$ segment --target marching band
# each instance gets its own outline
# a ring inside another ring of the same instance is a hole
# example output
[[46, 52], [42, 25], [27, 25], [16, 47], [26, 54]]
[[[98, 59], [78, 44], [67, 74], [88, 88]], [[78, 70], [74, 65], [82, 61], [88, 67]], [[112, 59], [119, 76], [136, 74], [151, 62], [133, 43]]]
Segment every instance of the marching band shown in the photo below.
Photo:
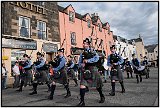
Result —
[[[22, 92], [23, 85], [24, 86], [32, 83], [33, 88], [33, 92], [29, 94], [32, 95], [37, 94], [37, 86], [41, 83], [46, 83], [48, 87], [48, 90], [50, 93], [48, 97], [49, 100], [53, 100], [54, 94], [54, 92], [56, 88], [56, 83], [59, 83], [63, 85], [67, 92], [66, 96], [63, 98], [67, 98], [71, 96], [71, 91], [69, 86], [70, 84], [70, 79], [71, 79], [75, 82], [75, 86], [76, 88], [79, 84], [80, 89], [79, 94], [80, 92], [80, 103], [76, 106], [85, 106], [85, 93], [90, 92], [89, 88], [91, 87], [95, 87], [98, 92], [100, 96], [99, 104], [100, 103], [104, 103], [105, 99], [104, 93], [103, 90], [104, 83], [106, 83], [107, 79], [107, 72], [111, 82], [111, 93], [108, 93], [112, 96], [115, 96], [115, 84], [118, 80], [120, 84], [122, 89], [121, 93], [125, 93], [124, 82], [123, 72], [126, 71], [127, 77], [128, 79], [130, 75], [130, 77], [133, 78], [133, 72], [135, 73], [137, 81], [137, 83], [142, 82], [142, 75], [146, 75], [146, 78], [149, 78], [149, 71], [147, 58], [145, 56], [142, 66], [141, 64], [134, 54], [132, 54], [132, 60], [130, 61], [129, 62], [128, 58], [124, 59], [122, 58], [120, 53], [116, 53], [116, 47], [117, 46], [113, 45], [110, 47], [111, 53], [108, 57], [106, 57], [105, 52], [98, 54], [96, 50], [91, 45], [91, 40], [87, 37], [83, 42], [83, 46], [84, 50], [80, 55], [79, 59], [78, 64], [74, 61], [74, 56], [72, 55], [68, 55], [66, 60], [64, 53], [64, 48], [59, 49], [58, 52], [57, 56], [51, 61], [47, 62], [44, 58], [44, 54], [40, 52], [37, 52], [37, 60], [32, 64], [31, 60], [29, 55], [25, 54], [23, 55], [24, 59], [25, 60], [18, 63], [22, 66], [22, 71], [20, 74], [20, 86], [18, 90], [15, 91]], [[103, 83], [102, 75], [104, 75], [104, 81]]]

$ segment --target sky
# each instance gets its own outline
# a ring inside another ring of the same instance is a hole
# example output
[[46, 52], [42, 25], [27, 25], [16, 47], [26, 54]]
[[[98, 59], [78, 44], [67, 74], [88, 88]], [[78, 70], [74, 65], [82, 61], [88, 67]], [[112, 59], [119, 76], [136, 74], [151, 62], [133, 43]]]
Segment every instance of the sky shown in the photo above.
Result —
[[97, 12], [103, 24], [104, 23], [109, 22], [110, 25], [114, 35], [117, 35], [123, 37], [127, 39], [131, 39], [138, 38], [139, 34], [143, 37], [144, 43], [146, 45], [154, 44], [158, 43], [158, 3], [156, 2], [58, 2], [58, 5], [65, 7], [66, 7], [71, 4], [77, 13], [83, 15], [87, 13], [91, 14], [90, 15]]

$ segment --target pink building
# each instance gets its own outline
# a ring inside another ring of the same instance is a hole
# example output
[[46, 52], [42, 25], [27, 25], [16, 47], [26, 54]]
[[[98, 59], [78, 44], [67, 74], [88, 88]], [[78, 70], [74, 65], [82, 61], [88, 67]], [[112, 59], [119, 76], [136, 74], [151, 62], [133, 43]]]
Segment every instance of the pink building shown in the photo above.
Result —
[[[99, 52], [105, 51], [107, 56], [110, 54], [110, 45], [114, 44], [113, 43], [113, 33], [114, 32], [110, 31], [110, 26], [108, 22], [107, 22], [103, 24], [98, 16], [99, 15], [93, 14], [91, 17], [91, 15], [87, 13], [84, 15], [80, 15], [78, 12], [77, 14], [71, 4], [65, 8], [58, 6], [59, 12], [59, 20], [60, 32], [61, 44], [65, 49], [65, 55], [69, 55], [72, 54], [78, 57], [79, 54], [81, 53], [83, 46], [82, 47], [83, 39], [85, 39], [87, 37], [91, 36], [90, 38], [92, 39], [92, 44], [98, 51]], [[91, 35], [92, 33], [92, 36]]]

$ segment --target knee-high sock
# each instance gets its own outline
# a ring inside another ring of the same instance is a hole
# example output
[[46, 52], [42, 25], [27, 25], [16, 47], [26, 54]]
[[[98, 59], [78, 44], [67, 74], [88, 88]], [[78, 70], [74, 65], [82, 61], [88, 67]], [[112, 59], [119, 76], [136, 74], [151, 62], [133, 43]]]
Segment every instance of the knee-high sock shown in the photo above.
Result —
[[80, 95], [81, 99], [80, 97], [82, 103], [83, 101], [84, 103], [85, 90], [86, 92], [85, 88], [80, 88]]
[[53, 96], [54, 94], [54, 90], [55, 92], [56, 85], [51, 85], [51, 89], [50, 87], [51, 91], [50, 96]]
[[20, 90], [22, 90], [24, 83], [24, 81], [22, 79], [20, 86]]
[[68, 83], [66, 86], [65, 84], [65, 87], [67, 91], [67, 93], [70, 93], [69, 87]]
[[129, 73], [127, 71], [127, 78], [129, 78]]
[[111, 82], [112, 90], [112, 92], [115, 92], [115, 82]]
[[100, 88], [97, 88], [98, 93], [99, 91], [100, 97], [104, 97], [104, 96], [102, 92], [102, 87], [98, 87]]
[[122, 90], [124, 89], [124, 85], [123, 81], [118, 82], [120, 83]]
[[38, 83], [33, 83], [33, 90], [36, 91], [37, 91], [37, 87]]
[[142, 82], [142, 77], [143, 76], [139, 75], [140, 79], [140, 82]]
[[138, 75], [137, 74], [136, 77], [138, 83], [139, 81]]

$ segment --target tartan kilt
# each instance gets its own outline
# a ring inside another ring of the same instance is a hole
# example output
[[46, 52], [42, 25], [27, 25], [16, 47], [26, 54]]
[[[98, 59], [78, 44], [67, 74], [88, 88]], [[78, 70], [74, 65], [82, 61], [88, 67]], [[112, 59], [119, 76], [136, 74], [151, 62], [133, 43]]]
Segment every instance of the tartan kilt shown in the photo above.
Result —
[[133, 71], [131, 67], [127, 67], [126, 65], [125, 70], [128, 74], [128, 72], [133, 72]]
[[91, 73], [92, 77], [91, 75], [91, 79], [86, 80], [84, 77], [84, 73], [86, 70], [81, 69], [80, 72], [80, 85], [82, 85], [90, 87], [95, 87], [100, 88], [98, 87], [103, 87], [103, 84], [101, 76], [99, 72], [98, 73], [98, 68], [95, 66], [89, 66], [88, 69]]
[[68, 84], [68, 78], [67, 73], [65, 68], [59, 71], [60, 73], [60, 77], [56, 79], [54, 77], [54, 73], [51, 77], [51, 81], [53, 82], [53, 81], [57, 83], [64, 84], [62, 85]]
[[[123, 73], [122, 73], [122, 70], [120, 69], [120, 66], [118, 65], [117, 66], [114, 66], [114, 69], [112, 67], [110, 74], [111, 75], [111, 82], [112, 80], [116, 80], [116, 81], [123, 81], [125, 79], [123, 78]], [[114, 70], [115, 69], [115, 70]]]
[[40, 70], [38, 71], [39, 75], [37, 78], [36, 75], [33, 81], [36, 82], [48, 82], [49, 80], [47, 73], [45, 70]]
[[74, 80], [75, 78], [76, 80], [76, 75], [74, 69], [69, 69], [67, 73], [68, 77]]

